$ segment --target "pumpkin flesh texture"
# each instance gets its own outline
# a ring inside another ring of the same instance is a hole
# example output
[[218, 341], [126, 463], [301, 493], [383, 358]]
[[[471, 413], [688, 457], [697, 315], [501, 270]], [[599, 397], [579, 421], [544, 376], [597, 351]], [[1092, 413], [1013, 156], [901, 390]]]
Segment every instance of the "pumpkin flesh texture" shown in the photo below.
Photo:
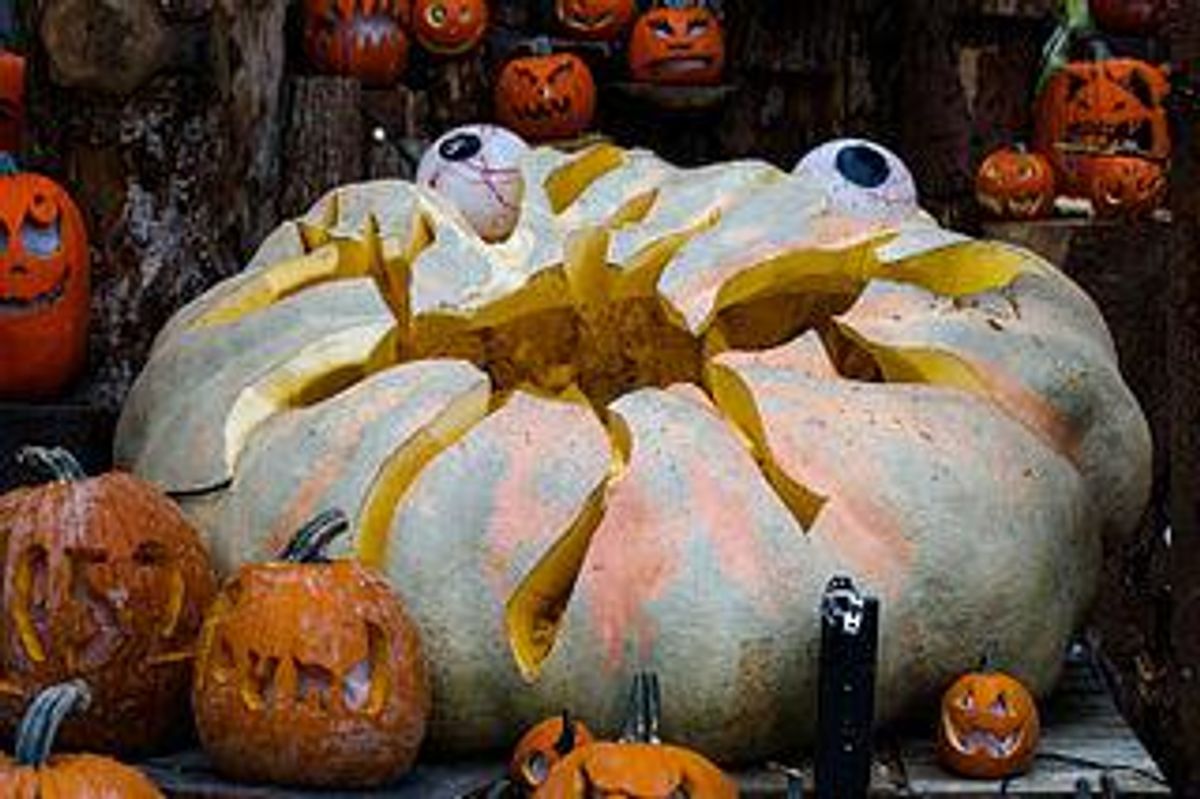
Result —
[[[264, 556], [290, 519], [330, 498], [357, 515], [355, 552], [383, 569], [424, 632], [436, 697], [428, 740], [431, 751], [458, 752], [510, 746], [518, 730], [568, 707], [600, 729], [617, 728], [629, 675], [652, 667], [674, 686], [664, 734], [727, 761], [762, 757], [813, 733], [819, 596], [829, 576], [844, 571], [887, 599], [878, 704], [887, 719], [928, 700], [993, 642], [1022, 679], [1042, 694], [1058, 675], [1060, 650], [1090, 599], [1098, 566], [1099, 532], [1118, 539], [1130, 530], [1148, 491], [1149, 430], [1117, 371], [1111, 340], [1091, 300], [1054, 268], [1023, 251], [946, 232], [921, 215], [890, 224], [832, 215], [822, 187], [751, 161], [680, 171], [643, 152], [602, 145], [574, 157], [536, 149], [522, 163], [526, 190], [518, 226], [504, 243], [486, 244], [440, 198], [407, 183], [377, 183], [340, 189], [266, 241], [251, 270], [186, 307], [161, 335], [121, 422], [117, 457], [164, 485], [213, 487], [185, 504], [209, 536], [222, 570]], [[359, 364], [364, 376], [305, 407], [273, 399], [226, 451], [178, 446], [227, 427], [238, 398], [280, 369], [303, 385], [321, 385], [323, 365], [303, 353], [317, 341], [393, 325], [379, 343], [335, 362]], [[451, 369], [477, 380], [433, 403], [450, 422], [442, 429], [418, 413], [405, 431], [393, 429], [386, 382], [405, 370]], [[326, 269], [299, 289], [279, 262], [331, 245], [361, 247], [366, 269]], [[182, 394], [165, 379], [202, 357], [215, 364]], [[279, 291], [246, 304], [237, 292], [273, 273]], [[464, 415], [446, 409], [466, 394]]]

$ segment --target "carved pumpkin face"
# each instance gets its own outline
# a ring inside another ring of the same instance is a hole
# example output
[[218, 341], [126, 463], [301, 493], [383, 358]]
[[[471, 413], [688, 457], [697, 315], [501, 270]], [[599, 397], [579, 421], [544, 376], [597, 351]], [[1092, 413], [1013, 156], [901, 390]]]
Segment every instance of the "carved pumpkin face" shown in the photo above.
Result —
[[0, 152], [16, 152], [20, 147], [24, 115], [24, 89], [25, 59], [13, 53], [0, 49]]
[[1168, 183], [1163, 167], [1159, 164], [1145, 159], [1129, 156], [1105, 156], [1091, 159], [1086, 166], [1087, 196], [1091, 199], [1096, 215], [1103, 217], [1127, 216], [1134, 217], [1146, 215], [1161, 205], [1167, 192]]
[[487, 30], [488, 18], [488, 8], [485, 0], [416, 0], [413, 13], [413, 31], [420, 44], [428, 51], [442, 55], [457, 55], [473, 49], [479, 44]]
[[989, 672], [967, 674], [958, 679], [943, 695], [940, 718], [938, 756], [942, 766], [967, 777], [997, 779], [1027, 771], [1034, 757], [1040, 736], [1040, 725], [1036, 705], [1028, 690], [1016, 679], [1003, 673]]
[[1110, 32], [1137, 36], [1154, 34], [1161, 28], [1168, 16], [1170, 3], [1166, 0], [1090, 0], [1089, 7], [1095, 23], [1103, 30]]
[[408, 41], [402, 25], [408, 14], [408, 0], [306, 0], [304, 7], [304, 43], [306, 52], [316, 67], [327, 73], [355, 77], [369, 85], [385, 86], [396, 82], [406, 69], [408, 55]]
[[1049, 157], [1059, 174], [1064, 189], [1076, 193], [1086, 190], [1082, 178], [1083, 163], [1091, 156], [1118, 153], [1135, 154], [1158, 160], [1167, 160], [1171, 150], [1165, 101], [1170, 90], [1164, 71], [1137, 59], [1114, 59], [1103, 61], [1070, 63], [1053, 75], [1039, 96], [1036, 109], [1036, 149]]
[[78, 208], [63, 188], [46, 177], [25, 173], [5, 174], [0, 166], [0, 353], [0, 397], [32, 398], [51, 395], [63, 388], [77, 373], [85, 360], [90, 289], [89, 258], [86, 230]]
[[14, 690], [0, 693], [0, 730], [12, 733], [26, 703], [43, 688], [71, 677], [87, 676], [94, 697], [87, 712], [63, 726], [63, 743], [96, 751], [143, 752], [165, 744], [185, 719], [186, 695], [191, 677], [191, 653], [205, 607], [215, 593], [215, 581], [199, 537], [175, 506], [155, 489], [131, 475], [116, 472], [88, 480], [64, 451], [27, 448], [22, 457], [54, 475], [55, 481], [35, 488], [18, 489], [0, 499], [0, 540], [3, 544], [4, 623], [0, 644], [0, 680]]
[[578, 748], [592, 744], [595, 740], [583, 722], [573, 719], [565, 711], [561, 716], [545, 719], [528, 730], [515, 747], [509, 768], [510, 778], [526, 791], [532, 791], [544, 783], [552, 769], [565, 757]]
[[629, 47], [630, 70], [634, 80], [664, 84], [689, 85], [718, 83], [723, 72], [725, 60], [724, 35], [717, 17], [709, 10], [702, 7], [687, 8], [663, 8], [653, 9], [642, 15], [635, 25]]
[[555, 4], [556, 16], [561, 27], [570, 34], [581, 38], [593, 40], [609, 40], [617, 38], [629, 25], [636, 12], [636, 0], [556, 0]]
[[[390, 781], [406, 771], [416, 758], [430, 708], [430, 695], [419, 634], [384, 579], [355, 561], [320, 562], [320, 543], [309, 553], [301, 542], [296, 560], [245, 566], [225, 585], [206, 618], [198, 652], [193, 701], [201, 742], [220, 771], [238, 779], [296, 785], [360, 787]], [[321, 539], [346, 529], [345, 515], [334, 513], [315, 518], [295, 539]]]
[[976, 196], [979, 203], [993, 216], [1003, 219], [1032, 219], [1044, 217], [1052, 210], [1055, 196], [1053, 170], [1047, 159], [1037, 153], [1026, 153], [1010, 149], [1001, 149], [988, 156], [981, 165], [976, 180]]
[[529, 140], [540, 141], [571, 138], [580, 135], [590, 127], [595, 113], [596, 88], [590, 69], [582, 59], [570, 52], [517, 58], [511, 61], [501, 70], [496, 89], [496, 112], [501, 123]]

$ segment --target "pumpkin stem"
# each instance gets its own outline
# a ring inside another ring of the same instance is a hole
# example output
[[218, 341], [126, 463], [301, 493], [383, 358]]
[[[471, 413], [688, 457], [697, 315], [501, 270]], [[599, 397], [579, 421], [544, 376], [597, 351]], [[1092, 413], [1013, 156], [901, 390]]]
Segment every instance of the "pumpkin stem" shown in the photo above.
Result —
[[344, 511], [334, 508], [322, 512], [303, 525], [291, 540], [280, 556], [281, 560], [294, 563], [325, 563], [329, 561], [326, 551], [331, 543], [350, 528], [349, 520]]
[[35, 474], [44, 475], [55, 482], [78, 482], [86, 479], [86, 474], [74, 456], [64, 448], [27, 445], [20, 448], [17, 455], [17, 462]]
[[60, 726], [65, 718], [73, 712], [86, 710], [91, 700], [90, 690], [83, 680], [76, 679], [47, 688], [37, 695], [26, 711], [18, 727], [15, 749], [15, 758], [19, 766], [37, 768], [43, 766], [49, 758]]
[[575, 748], [576, 740], [573, 720], [568, 709], [564, 709], [562, 713], [562, 731], [558, 740], [554, 745], [554, 749], [559, 755], [564, 756], [571, 752]]
[[640, 672], [635, 675], [630, 697], [630, 706], [621, 737], [622, 742], [649, 743], [661, 743], [658, 733], [661, 709], [661, 695], [657, 674], [653, 672]]

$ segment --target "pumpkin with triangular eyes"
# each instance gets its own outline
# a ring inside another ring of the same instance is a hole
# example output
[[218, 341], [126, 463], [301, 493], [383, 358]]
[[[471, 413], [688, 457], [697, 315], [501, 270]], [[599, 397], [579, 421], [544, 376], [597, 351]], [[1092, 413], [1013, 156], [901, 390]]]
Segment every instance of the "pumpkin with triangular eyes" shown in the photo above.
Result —
[[431, 53], [444, 56], [459, 55], [473, 49], [482, 41], [488, 27], [488, 6], [486, 0], [416, 0], [413, 8], [412, 21], [413, 32], [421, 46]]
[[985, 779], [998, 779], [1024, 773], [1033, 762], [1040, 736], [1040, 725], [1036, 702], [1026, 687], [1014, 677], [1002, 672], [980, 671], [962, 675], [943, 695], [939, 722], [938, 760], [946, 769], [964, 776]]
[[86, 231], [81, 213], [65, 189], [47, 177], [21, 172], [10, 162], [0, 165], [0, 354], [0, 398], [38, 399], [59, 393], [78, 373], [85, 362], [90, 295], [89, 251]]
[[701, 6], [680, 8], [654, 8], [642, 15], [635, 24], [630, 42], [628, 55], [631, 75], [635, 81], [672, 85], [700, 85], [717, 83], [721, 79], [726, 59], [724, 34], [719, 21], [713, 11]]
[[627, 29], [637, 10], [636, 0], [556, 0], [555, 5], [556, 16], [560, 25], [567, 33], [583, 39], [594, 40], [610, 40], [618, 37]]
[[516, 58], [504, 66], [498, 79], [495, 92], [496, 113], [501, 124], [515, 131], [526, 139], [537, 142], [573, 138], [585, 132], [592, 123], [596, 106], [596, 86], [590, 68], [580, 57], [571, 53], [548, 53]]
[[26, 63], [24, 58], [16, 54], [0, 49], [0, 152], [16, 152], [20, 147], [21, 136], [24, 114], [24, 82]]

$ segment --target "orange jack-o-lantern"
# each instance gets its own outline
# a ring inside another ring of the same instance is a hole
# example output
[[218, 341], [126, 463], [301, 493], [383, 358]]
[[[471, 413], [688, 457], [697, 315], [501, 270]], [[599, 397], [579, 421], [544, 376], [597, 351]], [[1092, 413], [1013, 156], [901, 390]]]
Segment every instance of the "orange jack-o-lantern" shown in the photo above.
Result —
[[25, 59], [17, 54], [0, 49], [0, 152], [17, 152], [20, 148], [24, 116], [24, 97]]
[[567, 33], [580, 38], [592, 40], [609, 40], [617, 38], [625, 31], [634, 17], [637, 9], [636, 0], [555, 0], [556, 16], [560, 25]]
[[499, 122], [532, 142], [571, 138], [580, 135], [589, 128], [594, 118], [596, 103], [596, 86], [590, 69], [582, 59], [572, 53], [552, 53], [516, 58], [504, 66], [498, 79], [495, 92], [496, 111]]
[[61, 736], [65, 746], [107, 752], [140, 753], [164, 746], [184, 726], [194, 647], [204, 610], [216, 592], [215, 579], [199, 537], [175, 505], [155, 488], [129, 474], [116, 472], [88, 479], [71, 456], [63, 450], [27, 447], [19, 454], [23, 462], [51, 476], [53, 482], [0, 496], [0, 560], [4, 591], [0, 649], [0, 735], [12, 735], [28, 702], [47, 686], [80, 676], [89, 682], [93, 699], [87, 711], [65, 723]]
[[976, 196], [979, 203], [992, 215], [1001, 219], [1034, 219], [1046, 216], [1052, 211], [1055, 195], [1055, 181], [1052, 167], [1047, 159], [1039, 154], [1004, 148], [994, 152], [982, 162], [976, 180]]
[[334, 538], [347, 530], [347, 517], [338, 510], [319, 514], [298, 533], [279, 562], [243, 566], [225, 585], [206, 618], [197, 654], [193, 701], [201, 742], [219, 770], [236, 779], [313, 786], [362, 787], [388, 782], [410, 769], [423, 738], [430, 707], [430, 690], [418, 632], [385, 579], [354, 560], [327, 561], [323, 553]]
[[1132, 35], [1150, 35], [1156, 33], [1166, 21], [1170, 10], [1170, 0], [1090, 0], [1089, 5], [1090, 11], [1095, 22], [1101, 29], [1109, 32]]
[[525, 791], [533, 791], [546, 780], [551, 770], [564, 758], [576, 749], [593, 743], [594, 739], [587, 727], [581, 722], [572, 718], [566, 710], [561, 716], [546, 719], [533, 726], [522, 737], [515, 748], [509, 767], [509, 777]]
[[717, 83], [722, 75], [726, 59], [724, 34], [718, 19], [708, 8], [698, 7], [650, 9], [637, 20], [630, 41], [628, 55], [631, 74], [635, 81], [679, 85], [697, 85]]
[[404, 72], [408, 58], [408, 38], [402, 26], [408, 15], [408, 0], [304, 0], [304, 43], [307, 54], [316, 67], [325, 72], [357, 78], [369, 85], [385, 86], [396, 82]]
[[1088, 158], [1098, 155], [1133, 154], [1160, 161], [1168, 160], [1171, 149], [1167, 114], [1164, 103], [1170, 89], [1165, 71], [1137, 59], [1110, 59], [1091, 62], [1071, 62], [1052, 75], [1037, 99], [1035, 114], [1035, 147], [1050, 159], [1058, 174], [1061, 189], [1072, 194], [1084, 194], [1083, 167]]
[[418, 42], [427, 50], [438, 55], [457, 55], [475, 48], [485, 35], [488, 23], [488, 6], [486, 0], [416, 0], [413, 10], [413, 30]]
[[1035, 756], [1040, 734], [1040, 724], [1036, 704], [1031, 694], [1018, 680], [1004, 673], [987, 671], [962, 675], [943, 695], [939, 722], [938, 759], [944, 767], [963, 776], [986, 779], [999, 779], [1027, 771]]
[[1092, 202], [1095, 213], [1102, 217], [1139, 217], [1150, 213], [1161, 206], [1167, 192], [1167, 178], [1162, 165], [1146, 159], [1130, 156], [1101, 156], [1089, 160], [1085, 166], [1086, 195]]
[[19, 172], [8, 157], [0, 157], [0, 354], [0, 398], [41, 398], [58, 393], [75, 377], [85, 362], [90, 296], [89, 249], [82, 215], [66, 191], [54, 181], [40, 175]]

